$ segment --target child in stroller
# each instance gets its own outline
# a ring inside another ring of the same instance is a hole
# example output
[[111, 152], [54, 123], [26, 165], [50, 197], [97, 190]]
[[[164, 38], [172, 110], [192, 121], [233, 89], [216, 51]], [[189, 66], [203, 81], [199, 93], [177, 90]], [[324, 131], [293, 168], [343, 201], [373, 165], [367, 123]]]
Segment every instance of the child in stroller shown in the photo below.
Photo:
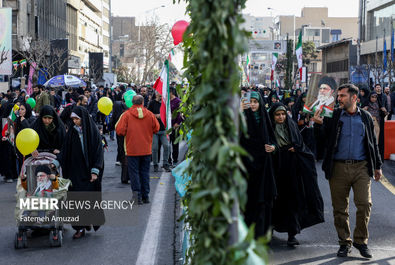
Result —
[[[52, 174], [50, 168], [46, 165], [38, 165], [35, 171], [35, 176], [37, 177], [36, 182], [37, 180], [37, 186], [35, 190], [32, 195], [32, 196], [39, 197], [43, 197], [48, 198], [52, 197], [53, 189], [57, 189], [59, 188], [59, 184], [57, 176], [54, 175], [56, 174]], [[27, 183], [27, 177], [28, 176], [24, 175], [21, 178], [21, 184], [23, 188], [27, 191], [28, 190]], [[42, 211], [38, 211], [38, 217], [45, 217], [45, 211], [41, 210]], [[23, 214], [24, 216], [28, 216], [29, 212], [25, 211]]]
[[57, 247], [62, 246], [63, 236], [63, 220], [60, 216], [60, 209], [54, 209], [50, 206], [39, 207], [39, 209], [33, 210], [33, 201], [56, 201], [61, 202], [66, 200], [68, 188], [71, 183], [69, 180], [62, 178], [61, 168], [59, 168], [57, 174], [52, 174], [49, 164], [57, 157], [50, 153], [41, 152], [37, 157], [30, 157], [25, 160], [22, 166], [20, 177], [18, 180], [16, 197], [17, 201], [15, 211], [15, 215], [18, 231], [15, 236], [15, 249], [26, 248], [27, 244], [28, 231], [32, 231], [32, 234], [40, 235], [49, 234], [49, 238], [50, 246]]

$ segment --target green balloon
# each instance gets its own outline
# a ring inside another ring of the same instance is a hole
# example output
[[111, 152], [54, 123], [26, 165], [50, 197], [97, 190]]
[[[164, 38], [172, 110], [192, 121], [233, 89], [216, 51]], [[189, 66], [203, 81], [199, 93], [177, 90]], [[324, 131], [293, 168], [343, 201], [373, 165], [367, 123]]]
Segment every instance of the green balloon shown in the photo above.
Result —
[[129, 91], [125, 92], [124, 97], [125, 103], [128, 108], [131, 108], [129, 107], [133, 106], [132, 100], [133, 98], [136, 94], [137, 93], [133, 90], [127, 90]]
[[30, 105], [32, 109], [35, 107], [36, 103], [36, 101], [32, 98], [28, 98], [26, 102], [26, 103]]

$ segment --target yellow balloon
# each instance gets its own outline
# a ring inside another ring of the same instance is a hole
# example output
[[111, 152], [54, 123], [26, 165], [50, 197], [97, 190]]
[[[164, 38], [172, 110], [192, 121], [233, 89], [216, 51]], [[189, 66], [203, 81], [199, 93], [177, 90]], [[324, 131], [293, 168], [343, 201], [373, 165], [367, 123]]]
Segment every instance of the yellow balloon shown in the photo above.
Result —
[[98, 107], [99, 111], [106, 115], [109, 115], [112, 110], [113, 106], [113, 103], [111, 99], [107, 97], [101, 97], [98, 102]]
[[37, 149], [37, 148], [39, 144], [39, 137], [36, 131], [32, 129], [28, 128], [21, 130], [16, 137], [16, 145], [21, 154], [26, 155], [30, 154]]

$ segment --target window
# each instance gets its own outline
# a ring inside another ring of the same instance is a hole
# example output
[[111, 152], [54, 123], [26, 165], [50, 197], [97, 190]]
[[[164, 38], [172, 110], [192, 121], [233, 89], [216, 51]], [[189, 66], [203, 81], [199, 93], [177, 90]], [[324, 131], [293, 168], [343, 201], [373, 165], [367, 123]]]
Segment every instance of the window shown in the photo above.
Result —
[[77, 15], [77, 10], [73, 8], [74, 7], [68, 5], [67, 8], [66, 13], [67, 11], [67, 30], [69, 42], [69, 46], [70, 50], [74, 50], [75, 52], [77, 49], [77, 20], [78, 22]]
[[109, 24], [103, 21], [103, 30], [109, 32]]
[[319, 37], [320, 35], [320, 29], [306, 29], [306, 35], [309, 37]]
[[330, 35], [330, 30], [328, 29], [322, 29], [322, 42], [325, 43], [329, 43]]
[[348, 71], [348, 59], [345, 60], [332, 62], [331, 63], [327, 63], [327, 67], [326, 71], [327, 73], [342, 72]]
[[330, 31], [331, 37], [331, 41], [334, 42], [339, 41], [340, 39], [340, 37], [342, 33], [341, 29], [334, 29]]
[[103, 36], [103, 44], [107, 46], [109, 46], [109, 37], [108, 37], [104, 35]]
[[370, 23], [370, 32], [368, 38], [370, 40], [374, 40], [378, 35], [378, 38], [382, 38], [384, 34], [384, 29], [388, 37], [391, 31], [391, 19], [393, 14], [395, 14], [395, 5], [391, 5], [386, 7], [375, 11], [368, 12], [368, 23]]

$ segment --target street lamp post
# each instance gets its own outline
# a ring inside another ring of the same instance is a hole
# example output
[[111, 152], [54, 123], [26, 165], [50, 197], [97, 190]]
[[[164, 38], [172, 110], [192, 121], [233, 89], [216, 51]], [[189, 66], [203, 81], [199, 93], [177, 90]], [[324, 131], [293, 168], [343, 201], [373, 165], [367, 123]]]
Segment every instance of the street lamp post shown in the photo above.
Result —
[[[153, 12], [158, 9], [166, 7], [165, 5], [161, 5], [161, 6], [156, 7], [152, 9], [147, 10], [141, 13], [146, 13]], [[141, 21], [139, 21], [138, 30], [138, 41], [140, 41], [140, 33]]]
[[[140, 80], [140, 54], [141, 48], [140, 44], [141, 38], [141, 22], [139, 19], [138, 24], [138, 57], [137, 64], [138, 70], [137, 68], [138, 74], [137, 73], [139, 82]], [[156, 7], [145, 11], [139, 14], [153, 12], [158, 9], [165, 7], [166, 7], [165, 5], [161, 5], [161, 6]]]

